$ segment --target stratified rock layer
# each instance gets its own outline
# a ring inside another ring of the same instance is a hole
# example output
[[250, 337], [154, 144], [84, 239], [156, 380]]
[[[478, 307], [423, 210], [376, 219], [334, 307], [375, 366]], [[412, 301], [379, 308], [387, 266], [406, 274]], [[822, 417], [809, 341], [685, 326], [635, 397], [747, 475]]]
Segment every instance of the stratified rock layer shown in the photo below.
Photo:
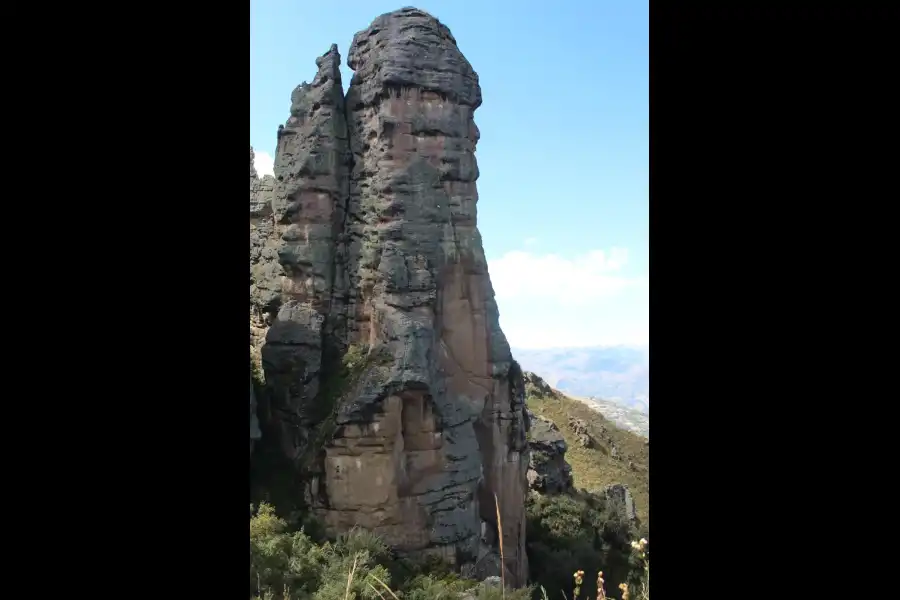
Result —
[[[259, 305], [260, 288], [255, 285], [255, 280], [264, 286], [267, 281], [278, 281], [274, 272], [268, 277], [263, 276], [261, 268], [280, 269], [277, 263], [277, 255], [270, 249], [269, 261], [264, 258], [265, 245], [264, 240], [256, 230], [265, 216], [271, 214], [271, 205], [273, 198], [274, 178], [269, 175], [260, 180], [254, 164], [255, 155], [252, 146], [250, 152], [250, 266], [251, 301], [250, 314], [250, 342], [251, 354], [257, 353], [262, 343], [263, 338], [260, 332], [262, 310]], [[257, 413], [257, 399], [252, 379], [251, 378], [249, 406], [250, 454], [252, 455], [255, 443], [261, 435]], [[278, 296], [273, 292], [268, 295]]]
[[[476, 219], [478, 169], [474, 153], [479, 134], [472, 115], [482, 101], [478, 78], [447, 28], [425, 12], [409, 8], [381, 16], [353, 39], [347, 63], [355, 72], [345, 101], [341, 94], [336, 46], [317, 61], [319, 72], [311, 85], [301, 85], [292, 94], [291, 117], [279, 133], [271, 214], [259, 207], [251, 173], [251, 305], [257, 342], [265, 335], [262, 351], [267, 405], [262, 441], [270, 434], [285, 456], [304, 466], [323, 430], [325, 449], [311, 467], [307, 500], [334, 532], [360, 525], [376, 532], [397, 549], [412, 554], [435, 553], [480, 578], [499, 574], [496, 500], [500, 510], [508, 582], [526, 582], [524, 497], [527, 491], [528, 456], [522, 375], [501, 328]], [[335, 398], [320, 385], [334, 365], [331, 353], [361, 346], [386, 357]], [[323, 429], [323, 421], [333, 418], [334, 429]]]
[[[269, 203], [251, 204], [251, 318], [252, 342], [260, 347], [267, 385], [270, 417], [266, 425], [288, 459], [296, 462], [304, 451], [309, 430], [322, 417], [316, 404], [326, 347], [334, 336], [325, 336], [332, 324], [328, 318], [333, 311], [332, 294], [341, 292], [334, 284], [336, 246], [343, 231], [348, 184], [348, 146], [338, 48], [333, 45], [328, 52], [316, 60], [318, 71], [312, 83], [299, 85], [291, 95], [290, 117], [285, 125], [279, 127], [274, 169], [275, 175]], [[270, 192], [261, 183], [258, 198]]]

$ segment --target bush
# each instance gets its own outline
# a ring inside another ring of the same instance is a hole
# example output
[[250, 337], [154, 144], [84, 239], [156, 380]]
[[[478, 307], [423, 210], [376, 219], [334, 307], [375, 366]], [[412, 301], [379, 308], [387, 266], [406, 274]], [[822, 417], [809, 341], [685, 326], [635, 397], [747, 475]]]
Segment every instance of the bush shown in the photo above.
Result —
[[[549, 600], [572, 600], [573, 572], [576, 568], [591, 573], [604, 572], [606, 595], [617, 588], [620, 583], [632, 584], [636, 581], [630, 542], [638, 534], [631, 525], [614, 512], [607, 510], [604, 498], [584, 492], [551, 496], [531, 495], [526, 503], [527, 517], [527, 544], [531, 580], [545, 589]], [[581, 596], [586, 598], [597, 597], [597, 582], [589, 576], [580, 587]]]
[[317, 545], [302, 531], [291, 533], [287, 532], [287, 523], [275, 514], [274, 510], [270, 505], [262, 504], [257, 512], [250, 520], [250, 582], [251, 590], [262, 598], [267, 594], [273, 597], [281, 597], [287, 589], [293, 597], [305, 597], [318, 588], [321, 579], [320, 573], [328, 558], [325, 549]]
[[303, 530], [291, 532], [286, 521], [277, 516], [272, 506], [262, 503], [254, 514], [251, 506], [250, 533], [250, 596], [262, 600], [458, 600], [528, 600], [532, 592], [530, 588], [502, 591], [497, 587], [464, 579], [451, 572], [447, 565], [431, 560], [419, 564], [395, 558], [388, 547], [375, 535], [362, 529], [355, 529], [331, 542], [318, 544]]
[[[355, 529], [333, 541], [317, 543], [306, 526], [294, 532], [269, 504], [261, 504], [250, 520], [250, 596], [262, 600], [525, 600], [533, 595], [533, 588], [502, 591], [499, 586], [462, 579], [443, 563], [427, 562], [419, 564], [396, 558], [391, 551], [376, 535], [361, 529]], [[649, 600], [649, 553], [646, 539], [635, 543], [634, 527], [606, 507], [604, 498], [583, 492], [551, 496], [531, 495], [527, 502], [528, 552], [531, 580], [543, 588], [545, 600], [576, 600], [573, 594], [573, 570], [591, 573], [603, 571], [605, 594], [624, 592], [629, 600]], [[597, 598], [597, 581], [591, 576], [578, 585], [578, 600]]]

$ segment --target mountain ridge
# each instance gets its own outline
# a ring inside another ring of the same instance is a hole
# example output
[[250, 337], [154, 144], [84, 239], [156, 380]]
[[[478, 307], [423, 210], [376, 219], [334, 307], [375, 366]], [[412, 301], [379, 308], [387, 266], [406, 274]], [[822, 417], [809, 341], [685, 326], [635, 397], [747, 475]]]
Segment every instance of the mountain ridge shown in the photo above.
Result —
[[588, 347], [528, 348], [513, 347], [512, 352], [524, 370], [540, 373], [548, 384], [567, 394], [595, 401], [604, 406], [611, 403], [649, 416], [649, 344], [623, 345], [600, 345]]

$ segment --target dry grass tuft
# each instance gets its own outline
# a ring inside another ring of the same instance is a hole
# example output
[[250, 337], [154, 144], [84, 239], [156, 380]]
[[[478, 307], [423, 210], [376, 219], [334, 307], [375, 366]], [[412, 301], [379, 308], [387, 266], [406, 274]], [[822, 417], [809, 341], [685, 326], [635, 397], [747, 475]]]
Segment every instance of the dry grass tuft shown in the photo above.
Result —
[[497, 519], [497, 523], [499, 545], [501, 561], [501, 574], [502, 596], [505, 599], [505, 591], [506, 587], [505, 582], [505, 560], [503, 544], [503, 533], [501, 513], [497, 494], [494, 494]]

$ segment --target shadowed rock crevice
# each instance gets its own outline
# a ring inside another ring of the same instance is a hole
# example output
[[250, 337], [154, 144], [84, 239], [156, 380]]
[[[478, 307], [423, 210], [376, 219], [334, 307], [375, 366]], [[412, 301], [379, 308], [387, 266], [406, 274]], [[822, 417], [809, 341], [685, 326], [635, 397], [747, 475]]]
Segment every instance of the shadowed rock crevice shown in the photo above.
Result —
[[[255, 452], [273, 448], [293, 466], [291, 477], [303, 484], [306, 504], [336, 533], [360, 524], [376, 532], [397, 550], [419, 556], [434, 553], [465, 570], [486, 576], [499, 574], [498, 540], [484, 532], [497, 529], [495, 496], [500, 504], [508, 581], [525, 582], [524, 503], [528, 463], [522, 374], [499, 326], [499, 315], [476, 222], [478, 168], [474, 153], [480, 135], [472, 116], [482, 100], [478, 78], [447, 28], [422, 10], [407, 8], [381, 16], [352, 39], [347, 63], [355, 72], [345, 98], [342, 93], [337, 46], [315, 61], [319, 71], [311, 84], [298, 85], [291, 96], [290, 118], [279, 130], [274, 178], [258, 178], [251, 165], [251, 346], [259, 349], [266, 382], [257, 393], [262, 433]], [[336, 395], [326, 383], [341, 367], [356, 374], [350, 386]]]

